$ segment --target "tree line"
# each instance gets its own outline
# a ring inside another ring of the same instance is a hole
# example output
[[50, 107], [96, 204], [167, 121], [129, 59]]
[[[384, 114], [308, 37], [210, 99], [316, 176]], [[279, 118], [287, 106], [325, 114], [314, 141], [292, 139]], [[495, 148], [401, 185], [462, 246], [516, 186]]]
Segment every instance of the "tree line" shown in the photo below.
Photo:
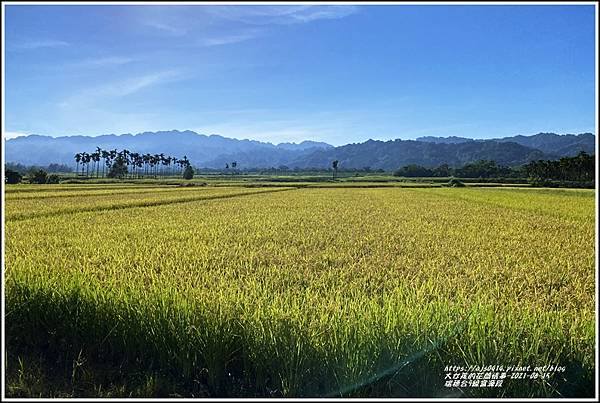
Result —
[[[433, 168], [412, 164], [404, 166], [394, 172], [394, 176], [409, 177], [442, 177], [512, 179], [526, 180], [535, 184], [546, 185], [582, 186], [589, 187], [595, 180], [595, 157], [582, 151], [577, 156], [560, 158], [559, 160], [537, 160], [524, 165], [513, 167], [498, 165], [494, 160], [481, 160], [472, 162], [460, 167], [451, 167], [446, 163]], [[76, 172], [78, 176], [92, 177], [135, 178], [180, 175], [185, 179], [192, 179], [194, 171], [186, 156], [180, 159], [162, 154], [141, 154], [124, 150], [103, 150], [98, 147], [95, 153], [77, 153], [74, 157], [77, 164]], [[31, 183], [58, 183], [59, 175], [49, 175], [45, 170], [38, 167], [30, 167], [25, 173], [24, 166], [7, 163], [5, 169], [5, 183], [19, 183], [26, 175]], [[339, 172], [339, 161], [335, 160], [330, 164], [334, 180]], [[289, 171], [289, 167], [281, 167], [259, 172], [270, 174], [280, 171]], [[361, 169], [345, 170], [357, 172], [383, 172], [383, 170], [371, 170], [368, 166]], [[225, 164], [226, 171], [235, 171], [239, 163], [235, 162]], [[52, 163], [50, 167], [67, 173], [68, 167]], [[315, 169], [315, 173], [327, 170]]]
[[540, 160], [531, 162], [523, 167], [529, 178], [542, 181], [552, 180], [565, 181], [595, 181], [595, 157], [582, 151], [576, 157], [564, 157], [557, 160]]
[[33, 165], [29, 166], [18, 163], [13, 163], [9, 162], [5, 164], [5, 183], [12, 184], [20, 183], [24, 177], [27, 177], [30, 183], [36, 183], [41, 184], [48, 183], [50, 184], [59, 183], [60, 177], [57, 173], [69, 173], [73, 171], [68, 165], [52, 163], [46, 166]]
[[590, 182], [595, 180], [595, 161], [594, 156], [582, 151], [577, 156], [559, 158], [559, 160], [537, 160], [521, 166], [511, 167], [499, 165], [494, 160], [481, 160], [472, 162], [456, 168], [451, 167], [447, 164], [442, 164], [435, 168], [430, 168], [414, 164], [406, 165], [394, 172], [394, 176], [409, 177], [444, 177], [477, 178], [502, 178], [525, 179], [533, 181], [557, 181]]
[[498, 165], [494, 160], [478, 160], [460, 167], [453, 168], [447, 164], [442, 164], [435, 168], [429, 168], [414, 164], [404, 166], [394, 172], [394, 176], [411, 177], [448, 177], [452, 176], [466, 178], [487, 178], [510, 177], [520, 177], [519, 168], [514, 168]]
[[61, 181], [59, 175], [53, 173], [49, 174], [45, 170], [40, 168], [28, 170], [26, 174], [7, 168], [5, 168], [5, 183], [10, 184], [15, 184], [20, 183], [25, 175], [28, 177], [29, 183], [36, 184], [57, 184]]
[[55, 163], [51, 163], [48, 165], [25, 165], [20, 163], [8, 162], [5, 164], [5, 168], [19, 173], [22, 175], [28, 175], [33, 172], [40, 170], [43, 170], [50, 174], [51, 173], [69, 173], [73, 172], [73, 168], [65, 164]]
[[[132, 152], [126, 149], [119, 151], [117, 149], [109, 150], [104, 150], [99, 147], [97, 147], [95, 152], [90, 153], [84, 152], [77, 153], [73, 156], [76, 163], [76, 171], [78, 176], [89, 177], [95, 177], [124, 178], [135, 178], [182, 175], [191, 170], [193, 176], [193, 170], [190, 162], [186, 156], [180, 159], [176, 157], [164, 155], [164, 153], [156, 154]], [[90, 163], [91, 165], [91, 176], [90, 173]]]

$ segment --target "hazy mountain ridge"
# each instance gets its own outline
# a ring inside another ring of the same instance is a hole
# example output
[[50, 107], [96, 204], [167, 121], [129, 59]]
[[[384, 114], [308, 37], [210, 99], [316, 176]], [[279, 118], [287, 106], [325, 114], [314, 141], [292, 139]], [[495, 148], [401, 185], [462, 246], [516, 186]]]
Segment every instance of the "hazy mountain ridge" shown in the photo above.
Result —
[[305, 151], [307, 150], [323, 148], [324, 149], [333, 148], [335, 147], [327, 143], [322, 142], [318, 142], [307, 140], [297, 143], [299, 144], [286, 142], [287, 143], [280, 143], [275, 146], [278, 148], [289, 150]]
[[282, 143], [275, 145], [271, 143], [245, 139], [240, 140], [217, 135], [205, 135], [190, 131], [179, 130], [117, 135], [113, 134], [92, 137], [79, 135], [75, 136], [54, 137], [34, 135], [10, 139], [5, 142], [6, 161], [26, 164], [46, 165], [53, 163], [74, 164], [73, 155], [78, 152], [93, 152], [98, 147], [105, 149], [125, 149], [141, 153], [161, 153], [181, 157], [185, 154], [196, 167], [223, 168], [227, 162], [237, 161], [239, 168], [265, 168], [285, 165], [291, 168], [328, 168], [334, 159], [340, 160], [340, 168], [364, 168], [393, 170], [405, 165], [414, 164], [432, 167], [445, 163], [455, 167], [480, 159], [494, 160], [500, 164], [513, 166], [539, 159], [554, 159], [564, 156], [576, 155], [581, 150], [593, 154], [595, 150], [595, 136], [591, 133], [559, 135], [554, 133], [541, 133], [531, 136], [517, 136], [494, 139], [471, 139], [460, 137], [422, 137], [415, 140], [391, 140], [387, 141], [373, 140], [334, 147], [326, 143], [307, 140], [300, 143]]
[[526, 136], [520, 135], [512, 137], [493, 139], [500, 142], [514, 142], [529, 147], [541, 150], [546, 153], [554, 153], [559, 155], [576, 153], [581, 150], [583, 150], [591, 154], [595, 153], [595, 137], [592, 133], [570, 134], [559, 135], [555, 133], [539, 133], [532, 136]]
[[469, 162], [482, 159], [493, 160], [502, 165], [516, 166], [538, 159], [554, 159], [558, 156], [544, 153], [539, 150], [508, 142], [502, 143], [491, 141], [476, 141], [454, 144], [424, 142], [412, 140], [400, 140], [380, 141], [370, 140], [364, 143], [348, 145], [325, 151], [316, 151], [303, 159], [292, 162], [290, 166], [298, 166], [302, 168], [325, 166], [326, 161], [339, 160], [340, 167], [351, 168], [361, 168], [368, 167], [375, 169], [393, 170], [405, 165], [414, 164], [430, 167], [435, 167], [445, 163], [451, 166], [461, 166]]
[[415, 138], [415, 141], [435, 143], [444, 144], [457, 144], [467, 142], [476, 141], [475, 139], [453, 136], [445, 137], [426, 136], [422, 137]]
[[299, 144], [291, 143], [283, 143], [276, 145], [269, 143], [246, 139], [242, 140], [229, 138], [218, 135], [205, 135], [190, 131], [175, 131], [145, 132], [134, 135], [130, 134], [114, 135], [114, 134], [91, 137], [87, 136], [72, 136], [56, 137], [33, 135], [6, 140], [6, 160], [10, 162], [44, 165], [55, 162], [73, 164], [73, 157], [75, 153], [84, 151], [93, 152], [98, 147], [105, 149], [125, 149], [141, 153], [161, 153], [181, 157], [185, 154], [194, 164], [201, 165], [219, 156], [229, 154], [270, 151], [277, 153], [284, 151], [302, 151], [333, 146], [325, 143], [306, 141]]
[[295, 150], [286, 149], [264, 150], [258, 150], [246, 152], [241, 152], [230, 154], [225, 154], [221, 155], [216, 158], [209, 161], [202, 165], [207, 168], [223, 168], [228, 163], [236, 161], [239, 167], [253, 167], [262, 168], [277, 167], [285, 165], [291, 168], [288, 164], [293, 161], [304, 158], [321, 149], [314, 147], [311, 148]]
[[[561, 155], [561, 156], [576, 153], [582, 150], [591, 154], [595, 152], [595, 137], [592, 133], [570, 134], [561, 135], [554, 133], [540, 133], [530, 136], [519, 135], [507, 137], [490, 139], [488, 141], [507, 142], [511, 142], [539, 150], [546, 153]], [[488, 140], [476, 139], [452, 136], [448, 137], [439, 137], [427, 136], [417, 138], [416, 141], [444, 144], [457, 144], [469, 142], [479, 142]]]

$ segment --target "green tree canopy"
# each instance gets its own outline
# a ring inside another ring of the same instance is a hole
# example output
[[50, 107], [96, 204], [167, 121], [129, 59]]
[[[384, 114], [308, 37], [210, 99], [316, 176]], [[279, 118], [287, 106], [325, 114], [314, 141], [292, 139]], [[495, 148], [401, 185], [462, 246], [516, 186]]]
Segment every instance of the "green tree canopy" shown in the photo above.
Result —
[[193, 179], [194, 173], [194, 171], [191, 165], [187, 165], [185, 169], [184, 168], [183, 177], [184, 179], [189, 180]]

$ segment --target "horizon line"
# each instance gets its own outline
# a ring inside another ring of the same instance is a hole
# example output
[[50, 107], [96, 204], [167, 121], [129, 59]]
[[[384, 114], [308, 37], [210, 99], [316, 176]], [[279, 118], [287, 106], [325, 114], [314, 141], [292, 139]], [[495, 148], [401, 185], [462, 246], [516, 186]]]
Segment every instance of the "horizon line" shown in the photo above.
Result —
[[199, 136], [210, 137], [219, 137], [227, 139], [242, 141], [248, 141], [274, 145], [287, 144], [293, 144], [298, 145], [307, 142], [314, 142], [327, 144], [336, 147], [346, 145], [364, 143], [370, 141], [394, 141], [398, 140], [403, 141], [417, 141], [423, 138], [449, 139], [454, 138], [473, 140], [494, 140], [520, 136], [529, 137], [541, 134], [552, 134], [560, 136], [565, 136], [572, 135], [577, 136], [586, 134], [597, 135], [589, 131], [580, 132], [562, 133], [543, 131], [531, 134], [516, 134], [500, 137], [499, 136], [486, 138], [455, 135], [443, 136], [429, 135], [410, 138], [399, 138], [401, 137], [383, 139], [367, 138], [361, 141], [345, 143], [335, 146], [326, 141], [306, 139], [299, 141], [283, 141], [275, 143], [270, 141], [265, 141], [248, 138], [228, 137], [224, 135], [215, 133], [207, 134], [188, 129], [185, 130], [173, 129], [169, 130], [146, 131], [135, 133], [125, 133], [117, 134], [113, 133], [93, 135], [76, 134], [72, 135], [60, 135], [56, 136], [31, 133], [26, 133], [5, 131], [2, 136], [3, 140], [7, 141], [35, 136], [55, 139], [81, 137], [87, 138], [106, 137], [112, 136], [116, 137], [127, 136], [135, 137], [139, 135], [148, 134], [170, 133], [174, 132], [179, 133], [184, 133], [188, 132]]

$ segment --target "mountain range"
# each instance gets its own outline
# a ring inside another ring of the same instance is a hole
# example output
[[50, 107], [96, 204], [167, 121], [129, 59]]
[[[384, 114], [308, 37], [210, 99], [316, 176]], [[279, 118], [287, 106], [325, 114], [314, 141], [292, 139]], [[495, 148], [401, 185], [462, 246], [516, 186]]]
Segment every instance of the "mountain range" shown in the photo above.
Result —
[[[540, 133], [530, 136], [526, 136], [520, 135], [495, 139], [491, 139], [500, 142], [513, 142], [528, 147], [537, 149], [545, 153], [554, 154], [564, 156], [575, 154], [579, 151], [583, 150], [589, 153], [594, 153], [595, 140], [593, 134], [589, 133], [585, 133], [578, 135], [571, 134], [559, 135], [552, 133]], [[415, 140], [436, 143], [455, 144], [477, 141], [485, 141], [481, 140], [453, 136], [449, 137], [420, 137]]]
[[517, 136], [483, 140], [458, 137], [421, 137], [414, 140], [372, 140], [335, 147], [327, 143], [311, 141], [275, 144], [253, 140], [241, 140], [215, 135], [205, 135], [190, 131], [179, 131], [175, 130], [118, 135], [49, 137], [37, 135], [22, 136], [5, 141], [5, 161], [30, 165], [47, 165], [51, 163], [74, 165], [74, 154], [81, 152], [94, 152], [98, 146], [103, 149], [127, 149], [134, 152], [171, 155], [179, 157], [186, 155], [197, 168], [223, 168], [226, 163], [236, 161], [239, 168], [266, 168], [284, 165], [290, 168], [328, 168], [333, 160], [338, 160], [340, 168], [365, 168], [391, 170], [410, 164], [432, 167], [445, 163], [451, 166], [460, 166], [479, 159], [493, 160], [502, 165], [514, 166], [540, 159], [552, 159], [575, 155], [581, 150], [593, 155], [595, 151], [595, 134], [589, 133], [560, 135], [553, 133], [540, 133], [530, 136]]

